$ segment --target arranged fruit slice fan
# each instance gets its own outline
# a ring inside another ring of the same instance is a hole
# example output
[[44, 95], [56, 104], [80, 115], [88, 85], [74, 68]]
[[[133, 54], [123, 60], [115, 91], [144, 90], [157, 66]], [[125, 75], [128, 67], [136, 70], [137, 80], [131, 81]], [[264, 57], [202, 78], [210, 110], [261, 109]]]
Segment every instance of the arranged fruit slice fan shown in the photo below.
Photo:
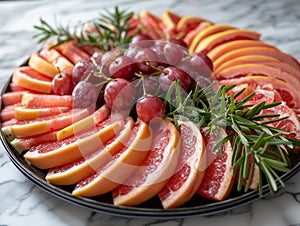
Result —
[[[262, 183], [268, 183], [272, 192], [278, 189], [273, 181], [279, 177], [275, 171], [283, 172], [288, 171], [289, 156], [300, 138], [300, 124], [298, 120], [300, 112], [300, 64], [295, 58], [260, 40], [260, 34], [254, 31], [242, 29], [226, 24], [217, 24], [197, 16], [180, 16], [168, 10], [164, 12], [161, 18], [145, 10], [138, 14], [128, 14], [116, 8], [125, 21], [124, 27], [110, 28], [113, 18], [106, 19], [104, 25], [90, 24], [82, 29], [81, 34], [76, 36], [61, 34], [57, 42], [47, 42], [39, 52], [32, 53], [26, 66], [21, 66], [15, 69], [7, 92], [2, 95], [1, 125], [3, 134], [12, 147], [33, 166], [48, 171], [45, 180], [52, 184], [62, 186], [73, 186], [72, 195], [90, 197], [111, 194], [114, 205], [137, 206], [156, 196], [161, 203], [161, 207], [167, 209], [183, 206], [193, 197], [206, 200], [221, 201], [227, 198], [233, 188], [261, 189]], [[34, 27], [43, 35], [53, 28], [42, 19], [42, 25]], [[212, 116], [215, 109], [220, 112], [219, 119]], [[114, 48], [127, 43], [126, 47]], [[41, 41], [48, 39], [41, 36]], [[105, 36], [106, 28], [110, 30]]]

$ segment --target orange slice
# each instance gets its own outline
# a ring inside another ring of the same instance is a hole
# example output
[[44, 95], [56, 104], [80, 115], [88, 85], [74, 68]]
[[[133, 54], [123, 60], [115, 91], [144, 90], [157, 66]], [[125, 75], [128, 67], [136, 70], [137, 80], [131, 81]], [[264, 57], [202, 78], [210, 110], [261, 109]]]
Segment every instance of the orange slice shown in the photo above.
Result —
[[155, 131], [151, 149], [143, 162], [135, 173], [127, 180], [113, 191], [113, 201], [115, 205], [122, 205], [131, 206], [138, 205], [154, 196], [164, 187], [168, 180], [174, 173], [177, 163], [179, 152], [179, 142], [180, 138], [177, 130], [173, 124], [170, 121], [166, 120], [161, 122], [159, 129]]
[[60, 185], [65, 185], [74, 184], [96, 172], [99, 168], [109, 161], [112, 155], [118, 151], [125, 144], [129, 137], [134, 124], [132, 118], [128, 118], [127, 122], [119, 133], [111, 140], [105, 145], [100, 147], [100, 148], [88, 155], [74, 162], [69, 163], [69, 164], [58, 167], [52, 169], [47, 173], [46, 180], [50, 183]]
[[212, 25], [212, 23], [207, 21], [204, 21], [200, 23], [196, 28], [192, 30], [185, 34], [184, 39], [183, 39], [185, 43], [189, 46], [190, 46], [194, 39], [197, 35], [200, 32], [208, 27]]
[[260, 36], [260, 34], [254, 31], [249, 30], [235, 29], [229, 29], [231, 30], [227, 30], [210, 35], [205, 38], [195, 47], [195, 51], [196, 53], [201, 52], [206, 53], [218, 45], [222, 44], [223, 43], [238, 39], [247, 39], [258, 40]]
[[247, 47], [267, 47], [276, 49], [275, 47], [259, 40], [233, 40], [219, 45], [209, 51], [207, 54], [210, 58], [213, 61], [217, 60], [219, 57], [227, 53], [228, 52], [238, 49], [244, 48]]
[[51, 78], [53, 78], [58, 72], [57, 68], [55, 67], [51, 64], [38, 55], [38, 53], [32, 53], [28, 63], [29, 66], [33, 69], [40, 73], [45, 75]]
[[36, 146], [31, 147], [28, 152], [25, 153], [24, 157], [29, 163], [38, 168], [43, 169], [47, 169], [59, 166], [64, 165], [77, 160], [101, 147], [102, 146], [111, 139], [121, 130], [123, 122], [117, 121], [118, 122], [113, 122], [103, 127], [99, 127], [98, 131], [90, 131], [82, 135], [82, 136], [79, 140], [79, 137], [72, 137], [63, 141], [57, 141], [44, 143]]
[[232, 29], [236, 29], [235, 27], [225, 24], [216, 24], [209, 26], [204, 29], [197, 34], [193, 40], [190, 46], [189, 45], [189, 50], [192, 52], [194, 52], [196, 48], [203, 39], [210, 35], [215, 34], [219, 32], [220, 32]]
[[204, 150], [205, 143], [201, 134], [197, 126], [193, 122], [189, 121], [179, 121], [179, 127], [181, 143], [181, 148], [179, 158], [179, 162], [177, 166], [175, 174], [169, 179], [166, 185], [159, 193], [159, 197], [164, 209], [176, 208], [182, 205], [191, 199], [191, 198], [197, 191], [203, 178], [204, 171], [202, 170], [205, 163]]
[[14, 71], [12, 78], [12, 82], [20, 86], [28, 89], [34, 91], [50, 94], [51, 92], [51, 81], [49, 78], [27, 66], [21, 66], [23, 67], [16, 68]]
[[136, 171], [146, 156], [148, 152], [151, 147], [152, 139], [152, 135], [148, 125], [140, 120], [137, 125], [133, 129], [130, 137], [128, 141], [121, 150], [120, 150], [111, 157], [111, 161], [101, 168], [96, 173], [89, 177], [79, 182], [76, 186], [72, 193], [73, 195], [78, 196], [85, 196], [87, 197], [100, 195], [111, 191], [121, 184]]

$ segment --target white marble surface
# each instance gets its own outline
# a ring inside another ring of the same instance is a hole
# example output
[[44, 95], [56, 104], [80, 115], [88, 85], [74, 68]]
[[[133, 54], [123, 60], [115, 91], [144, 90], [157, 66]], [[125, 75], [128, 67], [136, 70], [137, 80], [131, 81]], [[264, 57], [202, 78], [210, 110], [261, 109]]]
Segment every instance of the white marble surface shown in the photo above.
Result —
[[[253, 29], [261, 32], [263, 40], [300, 59], [300, 0], [255, 0], [251, 1], [235, 0], [220, 0], [182, 1], [178, 0], [140, 1], [89, 1], [77, 0], [75, 1], [15, 1], [0, 2], [0, 87], [6, 82], [14, 68], [23, 62], [31, 53], [39, 48], [35, 41], [31, 38], [34, 32], [32, 26], [37, 23], [40, 16], [54, 22], [55, 17], [64, 22], [83, 20], [94, 17], [102, 10], [104, 5], [108, 7], [125, 4], [136, 11], [146, 8], [160, 16], [164, 9], [168, 8], [183, 15], [193, 14], [201, 16], [218, 23], [228, 23], [243, 28]], [[0, 225], [33, 225], [53, 226], [70, 225], [74, 226], [89, 225], [158, 225], [162, 226], [177, 225], [231, 225], [248, 226], [253, 225], [258, 226], [262, 225], [283, 226], [300, 226], [300, 173], [296, 174], [275, 196], [270, 196], [246, 206], [240, 207], [220, 215], [173, 220], [126, 219], [97, 213], [67, 203], [48, 194], [34, 185], [19, 172], [9, 159], [1, 143], [0, 153]]]

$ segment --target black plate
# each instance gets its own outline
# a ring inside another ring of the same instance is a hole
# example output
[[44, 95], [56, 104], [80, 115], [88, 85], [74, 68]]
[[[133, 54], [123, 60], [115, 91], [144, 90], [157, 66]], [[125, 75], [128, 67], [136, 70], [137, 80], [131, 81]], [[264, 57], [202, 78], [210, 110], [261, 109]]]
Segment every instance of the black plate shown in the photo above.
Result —
[[[50, 194], [70, 203], [101, 213], [105, 213], [110, 215], [133, 218], [143, 218], [166, 219], [179, 218], [197, 216], [205, 216], [220, 213], [255, 201], [260, 198], [260, 197], [257, 191], [251, 191], [247, 193], [238, 192], [234, 189], [226, 200], [219, 202], [213, 202], [196, 195], [187, 203], [183, 207], [167, 210], [163, 209], [157, 197], [155, 197], [139, 206], [135, 207], [119, 207], [112, 204], [111, 194], [102, 195], [94, 198], [86, 198], [73, 196], [71, 193], [73, 186], [60, 186], [60, 187], [47, 183], [45, 176], [47, 172], [36, 168], [29, 164], [24, 160], [23, 156], [18, 154], [9, 144], [1, 133], [0, 137], [4, 147], [13, 163], [30, 181]], [[300, 154], [291, 156], [292, 162], [292, 169], [287, 173], [281, 175], [281, 179], [285, 182], [300, 170]], [[263, 188], [263, 197], [271, 192], [266, 184]], [[9, 91], [9, 80], [1, 92], [1, 97], [4, 93]], [[0, 102], [0, 110], [3, 108]], [[278, 185], [280, 187], [279, 182]]]

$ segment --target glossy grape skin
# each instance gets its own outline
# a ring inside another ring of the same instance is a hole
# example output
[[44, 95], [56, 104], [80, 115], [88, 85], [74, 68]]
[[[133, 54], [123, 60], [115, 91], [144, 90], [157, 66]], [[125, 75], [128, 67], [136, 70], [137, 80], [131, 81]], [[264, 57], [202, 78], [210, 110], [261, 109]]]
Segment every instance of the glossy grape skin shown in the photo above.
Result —
[[183, 59], [186, 54], [186, 48], [183, 47], [177, 44], [172, 42], [169, 42], [164, 45], [163, 51], [165, 55], [165, 57], [168, 63], [173, 66], [176, 66], [181, 63]]
[[134, 36], [131, 41], [130, 43], [130, 47], [137, 47], [148, 48], [152, 46], [153, 46], [154, 42], [153, 39], [149, 36], [145, 34], [140, 34], [135, 36]]
[[171, 66], [164, 69], [159, 78], [159, 84], [163, 91], [168, 91], [170, 84], [175, 81], [180, 81], [180, 85], [183, 89], [187, 91], [188, 90], [190, 86], [191, 80], [190, 76], [182, 70], [176, 67]]
[[157, 60], [158, 60], [157, 56], [154, 51], [150, 48], [141, 48], [143, 49], [139, 49], [134, 57], [134, 61], [136, 62], [137, 68], [142, 74], [148, 74], [154, 71], [154, 69], [158, 64]]
[[88, 71], [90, 71], [91, 70], [93, 65], [92, 65], [90, 61], [84, 60], [82, 60], [75, 64], [72, 75], [73, 83], [75, 84], [79, 83], [79, 81], [83, 80], [87, 75]]
[[84, 81], [80, 81], [75, 87], [72, 93], [72, 96], [75, 108], [84, 108], [94, 106], [96, 106], [98, 95], [97, 91], [95, 87], [92, 83]]
[[140, 98], [139, 98], [136, 104], [136, 111], [138, 118], [147, 123], [148, 123], [155, 118], [164, 118], [165, 114], [165, 107], [162, 100], [159, 98], [155, 96], [149, 94]]
[[113, 62], [118, 56], [122, 55], [121, 52], [121, 50], [117, 48], [111, 50], [107, 52], [105, 52], [102, 56], [101, 63], [105, 65], [105, 66], [109, 68], [110, 64], [114, 63]]
[[121, 78], [129, 80], [133, 77], [134, 77], [135, 67], [135, 65], [132, 59], [126, 56], [119, 56], [113, 61], [109, 67], [109, 72], [112, 78]]
[[132, 106], [135, 99], [135, 90], [133, 84], [127, 80], [120, 78], [116, 78], [108, 83], [105, 88], [104, 93], [104, 99], [108, 107], [112, 110], [119, 110], [130, 109]]
[[52, 93], [59, 95], [71, 95], [72, 92], [74, 87], [72, 78], [71, 76], [63, 72], [58, 74], [53, 78], [51, 86]]

